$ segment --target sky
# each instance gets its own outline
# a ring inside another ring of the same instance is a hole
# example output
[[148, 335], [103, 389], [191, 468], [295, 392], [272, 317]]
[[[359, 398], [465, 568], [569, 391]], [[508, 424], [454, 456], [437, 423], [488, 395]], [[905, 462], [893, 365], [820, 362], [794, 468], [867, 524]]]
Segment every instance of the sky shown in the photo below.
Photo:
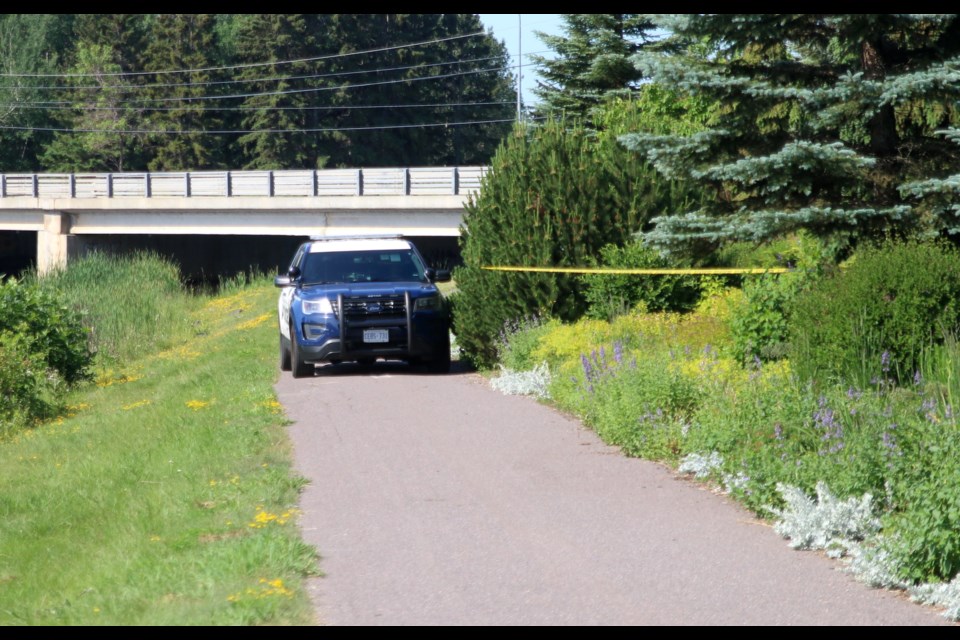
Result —
[[[523, 64], [530, 64], [528, 54], [535, 53], [552, 58], [553, 52], [535, 35], [534, 31], [541, 31], [551, 35], [563, 35], [563, 22], [560, 14], [478, 14], [484, 27], [491, 31], [496, 39], [504, 41], [510, 54], [512, 63], [516, 65], [518, 55], [523, 58]], [[521, 90], [524, 104], [529, 106], [538, 100], [531, 90], [536, 86], [537, 73], [535, 66], [527, 66], [522, 68]]]

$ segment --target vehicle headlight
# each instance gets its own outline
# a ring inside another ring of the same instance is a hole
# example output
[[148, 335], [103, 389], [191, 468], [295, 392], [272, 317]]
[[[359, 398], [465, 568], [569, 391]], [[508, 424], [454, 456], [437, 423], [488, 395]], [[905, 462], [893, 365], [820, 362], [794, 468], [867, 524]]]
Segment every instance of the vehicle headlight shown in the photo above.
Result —
[[330, 300], [326, 298], [320, 298], [316, 299], [306, 299], [302, 300], [302, 310], [305, 315], [318, 314], [333, 314], [333, 309]]
[[437, 310], [441, 308], [441, 296], [435, 295], [416, 299], [414, 306], [414, 311], [429, 310]]

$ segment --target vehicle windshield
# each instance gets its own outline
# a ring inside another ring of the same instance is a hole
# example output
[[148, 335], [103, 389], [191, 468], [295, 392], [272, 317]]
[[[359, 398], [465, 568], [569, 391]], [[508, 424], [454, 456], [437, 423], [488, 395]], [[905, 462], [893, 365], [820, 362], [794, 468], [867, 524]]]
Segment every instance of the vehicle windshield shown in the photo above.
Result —
[[301, 268], [302, 282], [306, 285], [316, 284], [352, 282], [426, 282], [424, 266], [418, 256], [412, 250], [373, 250], [361, 251], [323, 252], [306, 254]]

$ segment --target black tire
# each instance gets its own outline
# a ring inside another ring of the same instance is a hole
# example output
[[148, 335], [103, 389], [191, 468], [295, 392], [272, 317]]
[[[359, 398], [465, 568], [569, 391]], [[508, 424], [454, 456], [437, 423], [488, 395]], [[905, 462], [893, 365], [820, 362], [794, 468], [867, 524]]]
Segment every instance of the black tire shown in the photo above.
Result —
[[291, 371], [292, 367], [292, 361], [290, 341], [280, 333], [279, 342], [279, 365], [281, 371]]
[[314, 377], [315, 369], [314, 365], [303, 361], [300, 354], [297, 339], [293, 329], [291, 326], [291, 341], [291, 366], [292, 376], [295, 378]]
[[434, 356], [427, 364], [427, 370], [431, 373], [440, 374], [449, 373], [451, 366], [451, 354], [449, 332], [448, 332], [440, 347], [438, 352]]

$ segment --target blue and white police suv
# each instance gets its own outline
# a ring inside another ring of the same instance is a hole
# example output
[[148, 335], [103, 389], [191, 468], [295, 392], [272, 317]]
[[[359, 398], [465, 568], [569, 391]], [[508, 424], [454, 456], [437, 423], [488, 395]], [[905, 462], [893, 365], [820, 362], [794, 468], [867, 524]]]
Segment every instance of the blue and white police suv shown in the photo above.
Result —
[[297, 378], [313, 376], [316, 363], [337, 363], [349, 360], [369, 365], [379, 359], [396, 359], [424, 365], [432, 372], [447, 372], [450, 368], [450, 318], [447, 303], [435, 283], [450, 281], [450, 271], [430, 269], [412, 242], [400, 236], [390, 237], [320, 237], [301, 244], [295, 253], [286, 274], [275, 277], [275, 285], [281, 288], [278, 305], [280, 368]]

